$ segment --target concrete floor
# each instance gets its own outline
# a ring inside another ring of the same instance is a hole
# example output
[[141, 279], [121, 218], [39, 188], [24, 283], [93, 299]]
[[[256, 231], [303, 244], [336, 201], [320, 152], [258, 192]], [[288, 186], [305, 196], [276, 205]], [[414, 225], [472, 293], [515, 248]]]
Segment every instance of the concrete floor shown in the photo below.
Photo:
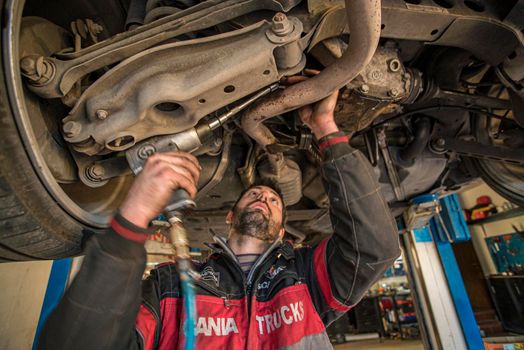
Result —
[[410, 350], [424, 350], [424, 346], [420, 340], [384, 340], [381, 342], [378, 340], [367, 340], [363, 341], [359, 341], [351, 342], [334, 346], [335, 350], [391, 350], [395, 349]]

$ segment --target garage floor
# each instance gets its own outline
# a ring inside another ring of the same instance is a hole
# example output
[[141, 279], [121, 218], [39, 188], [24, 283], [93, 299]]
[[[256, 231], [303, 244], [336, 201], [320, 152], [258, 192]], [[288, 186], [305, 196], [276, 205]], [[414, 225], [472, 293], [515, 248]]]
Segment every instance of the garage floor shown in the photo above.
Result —
[[420, 340], [384, 340], [381, 342], [378, 340], [367, 340], [365, 341], [351, 342], [343, 344], [337, 345], [334, 348], [337, 350], [378, 350], [391, 350], [395, 349], [410, 350], [424, 350], [424, 346]]

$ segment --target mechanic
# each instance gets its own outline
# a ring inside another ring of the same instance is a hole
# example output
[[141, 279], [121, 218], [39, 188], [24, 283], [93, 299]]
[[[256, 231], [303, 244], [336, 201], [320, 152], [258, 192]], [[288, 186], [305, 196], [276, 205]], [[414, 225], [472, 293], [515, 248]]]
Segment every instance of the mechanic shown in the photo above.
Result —
[[[254, 349], [332, 349], [325, 327], [353, 307], [400, 254], [395, 222], [380, 191], [371, 165], [360, 152], [351, 148], [345, 135], [338, 130], [333, 114], [337, 98], [336, 92], [312, 106], [307, 106], [299, 111], [301, 119], [314, 133], [323, 154], [321, 170], [325, 188], [330, 200], [330, 215], [334, 234], [316, 246], [296, 249], [288, 242], [283, 242], [285, 214], [285, 208], [278, 188], [267, 183], [252, 186], [243, 193], [225, 219], [230, 225], [228, 241], [215, 236], [214, 252], [205, 263], [195, 265], [202, 277], [195, 283], [197, 296], [196, 349]], [[39, 349], [175, 349], [183, 345], [183, 308], [176, 263], [164, 264], [155, 268], [141, 286], [141, 278], [145, 267], [146, 255], [143, 245], [151, 230], [147, 228], [151, 220], [161, 212], [175, 189], [184, 187], [194, 198], [200, 170], [198, 162], [192, 155], [184, 153], [167, 153], [152, 155], [136, 179], [106, 234], [95, 234], [89, 242], [83, 264], [72, 284], [49, 319], [39, 340]]]

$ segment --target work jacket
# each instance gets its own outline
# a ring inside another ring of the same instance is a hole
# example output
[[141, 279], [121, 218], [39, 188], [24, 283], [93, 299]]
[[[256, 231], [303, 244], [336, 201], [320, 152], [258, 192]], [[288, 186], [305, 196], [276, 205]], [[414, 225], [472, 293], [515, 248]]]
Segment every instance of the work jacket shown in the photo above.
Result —
[[[328, 147], [324, 152], [321, 170], [325, 188], [330, 200], [330, 215], [334, 234], [313, 247], [294, 249], [290, 243], [277, 241], [257, 259], [247, 277], [243, 272], [236, 257], [223, 239], [217, 238], [212, 246], [213, 252], [206, 262], [194, 266], [202, 277], [195, 283], [197, 315], [195, 330], [197, 349], [327, 349], [332, 348], [325, 330], [328, 325], [357, 303], [368, 289], [383, 273], [400, 254], [395, 223], [380, 191], [373, 169], [365, 157], [346, 143], [338, 143]], [[117, 215], [108, 234], [94, 236], [89, 245], [82, 268], [47, 323], [38, 346], [45, 349], [181, 349], [184, 342], [184, 316], [182, 295], [175, 263], [164, 264], [154, 269], [148, 279], [140, 283], [145, 264], [145, 252], [141, 243], [145, 236], [143, 231]]]

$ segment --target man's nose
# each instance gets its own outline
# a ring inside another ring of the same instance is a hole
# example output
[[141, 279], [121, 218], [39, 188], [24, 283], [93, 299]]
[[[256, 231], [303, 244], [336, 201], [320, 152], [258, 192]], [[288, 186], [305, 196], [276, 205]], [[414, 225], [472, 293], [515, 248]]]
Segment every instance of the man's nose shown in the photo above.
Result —
[[267, 203], [268, 201], [268, 194], [266, 192], [262, 191], [258, 193], [257, 199], [263, 201]]

